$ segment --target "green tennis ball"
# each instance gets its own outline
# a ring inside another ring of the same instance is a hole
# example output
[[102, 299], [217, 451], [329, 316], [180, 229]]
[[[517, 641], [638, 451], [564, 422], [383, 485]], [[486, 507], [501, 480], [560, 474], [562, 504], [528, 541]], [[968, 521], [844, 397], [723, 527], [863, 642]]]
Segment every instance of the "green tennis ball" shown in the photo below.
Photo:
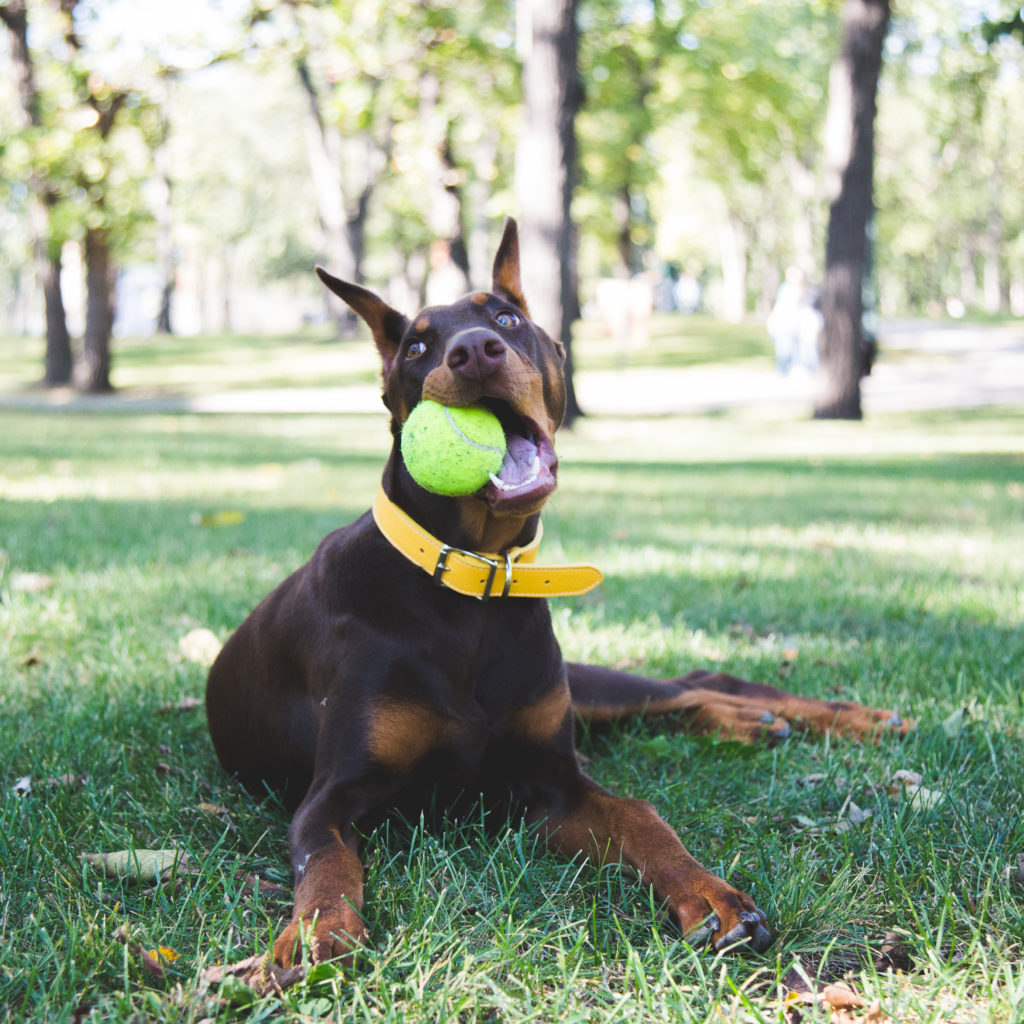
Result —
[[506, 447], [504, 431], [497, 417], [483, 406], [450, 407], [431, 400], [422, 400], [412, 411], [403, 426], [401, 436], [401, 452], [407, 468], [415, 481], [426, 490], [445, 496], [459, 496], [474, 493], [487, 483], [490, 474], [498, 471], [503, 463]]

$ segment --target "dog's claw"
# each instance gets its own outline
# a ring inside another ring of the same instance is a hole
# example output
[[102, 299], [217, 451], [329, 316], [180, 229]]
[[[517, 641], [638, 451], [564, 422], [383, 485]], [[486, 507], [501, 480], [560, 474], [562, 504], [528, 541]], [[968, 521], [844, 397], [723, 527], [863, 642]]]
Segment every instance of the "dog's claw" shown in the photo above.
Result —
[[760, 717], [759, 721], [766, 724], [770, 724], [774, 722], [776, 716], [769, 710], [765, 710]]
[[898, 712], [893, 712], [888, 720], [886, 724], [894, 728], [899, 728], [903, 724]]
[[748, 912], [740, 913], [740, 923], [715, 943], [716, 950], [720, 951], [732, 945], [745, 942], [756, 952], [762, 952], [771, 944], [772, 938], [770, 933], [764, 924], [764, 915], [760, 912]]
[[710, 944], [714, 933], [720, 929], [721, 925], [717, 915], [711, 914], [706, 918], [694, 929], [683, 937], [690, 946], [697, 948]]

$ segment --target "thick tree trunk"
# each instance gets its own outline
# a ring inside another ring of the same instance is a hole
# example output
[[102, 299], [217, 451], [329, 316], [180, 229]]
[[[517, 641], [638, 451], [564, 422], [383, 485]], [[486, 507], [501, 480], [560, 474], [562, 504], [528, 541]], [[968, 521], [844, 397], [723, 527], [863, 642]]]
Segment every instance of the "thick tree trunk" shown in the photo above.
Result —
[[153, 150], [156, 188], [154, 205], [157, 233], [156, 244], [158, 264], [162, 280], [160, 305], [157, 316], [156, 331], [162, 334], [173, 334], [172, 307], [176, 281], [173, 229], [173, 183], [172, 179], [169, 141], [173, 119], [173, 72], [163, 72], [160, 77], [161, 90], [160, 101], [160, 142]]
[[[300, 58], [295, 65], [298, 78], [307, 98], [307, 116], [304, 133], [311, 174], [313, 192], [323, 241], [321, 257], [333, 273], [345, 280], [360, 282], [357, 254], [353, 249], [353, 239], [347, 215], [342, 172], [342, 140], [340, 131], [325, 119], [319, 93], [306, 62]], [[356, 321], [349, 308], [325, 291], [325, 299], [330, 315], [340, 330], [348, 330]]]
[[481, 134], [474, 146], [470, 159], [477, 172], [470, 177], [467, 187], [467, 203], [470, 225], [467, 253], [471, 287], [490, 287], [491, 242], [488, 226], [488, 207], [492, 192], [491, 183], [494, 179], [499, 142], [497, 132], [486, 132]]
[[520, 228], [523, 286], [533, 319], [563, 344], [566, 351], [567, 425], [581, 414], [573, 386], [571, 327], [580, 314], [577, 292], [575, 235], [571, 219], [571, 204], [576, 172], [575, 116], [582, 98], [577, 65], [578, 37], [576, 22], [576, 0], [519, 0], [517, 7], [522, 47], [525, 124], [517, 145], [515, 179]]
[[461, 174], [452, 155], [451, 126], [441, 106], [442, 85], [437, 76], [430, 72], [423, 72], [419, 80], [419, 120], [427, 135], [430, 164], [426, 171], [428, 194], [427, 222], [433, 235], [434, 245], [431, 252], [431, 273], [428, 282], [428, 302], [450, 302], [470, 289], [469, 264], [463, 225]]
[[80, 390], [90, 393], [104, 393], [113, 391], [110, 380], [110, 338], [113, 321], [114, 303], [113, 268], [108, 234], [104, 227], [86, 230], [84, 247], [85, 251], [87, 296], [86, 319], [81, 361], [76, 374], [76, 384]]
[[67, 327], [61, 284], [62, 264], [59, 249], [56, 255], [50, 256], [45, 252], [46, 246], [40, 242], [36, 246], [37, 250], [36, 263], [37, 275], [42, 282], [45, 307], [46, 341], [43, 384], [48, 387], [65, 386], [71, 382], [73, 365], [70, 337]]
[[821, 386], [814, 409], [815, 418], [862, 419], [860, 379], [870, 367], [863, 332], [863, 288], [866, 260], [867, 226], [873, 211], [874, 127], [882, 53], [890, 15], [890, 0], [846, 0], [843, 10], [843, 36], [839, 61], [832, 67], [826, 144], [831, 202], [822, 303], [823, 325], [821, 361]]

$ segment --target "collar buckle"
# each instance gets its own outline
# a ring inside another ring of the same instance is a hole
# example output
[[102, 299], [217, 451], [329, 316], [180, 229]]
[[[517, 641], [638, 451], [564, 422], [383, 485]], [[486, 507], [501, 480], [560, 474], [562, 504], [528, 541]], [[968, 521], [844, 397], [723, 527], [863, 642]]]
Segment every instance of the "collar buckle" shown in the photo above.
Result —
[[[498, 559], [493, 559], [474, 551], [460, 548], [442, 543], [432, 575], [432, 579], [437, 586], [445, 587], [444, 574], [448, 569], [447, 560], [452, 553], [481, 562], [488, 567], [488, 574], [481, 593], [472, 595], [478, 600], [485, 602], [492, 596], [492, 588], [498, 569], [501, 565]], [[504, 557], [505, 565], [505, 576], [502, 597], [508, 596], [512, 581], [512, 562], [510, 554], [506, 552]]]

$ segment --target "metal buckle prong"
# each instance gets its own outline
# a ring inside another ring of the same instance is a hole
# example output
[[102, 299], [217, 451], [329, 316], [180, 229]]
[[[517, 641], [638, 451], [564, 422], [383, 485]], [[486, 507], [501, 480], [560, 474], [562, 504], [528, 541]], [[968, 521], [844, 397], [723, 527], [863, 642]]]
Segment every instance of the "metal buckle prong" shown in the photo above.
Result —
[[505, 580], [502, 595], [503, 598], [508, 596], [512, 583], [512, 559], [510, 551], [506, 551], [504, 556], [505, 558]]
[[[443, 574], [448, 570], [447, 561], [450, 554], [455, 553], [480, 561], [489, 567], [488, 575], [482, 594], [473, 596], [482, 601], [487, 601], [491, 595], [491, 589], [500, 563], [495, 559], [488, 558], [476, 552], [470, 551], [445, 544], [441, 546], [432, 576], [433, 581], [439, 586], [444, 586]], [[511, 573], [507, 567], [507, 572], [503, 596], [507, 596], [511, 578]], [[506, 554], [506, 565], [510, 562]]]

